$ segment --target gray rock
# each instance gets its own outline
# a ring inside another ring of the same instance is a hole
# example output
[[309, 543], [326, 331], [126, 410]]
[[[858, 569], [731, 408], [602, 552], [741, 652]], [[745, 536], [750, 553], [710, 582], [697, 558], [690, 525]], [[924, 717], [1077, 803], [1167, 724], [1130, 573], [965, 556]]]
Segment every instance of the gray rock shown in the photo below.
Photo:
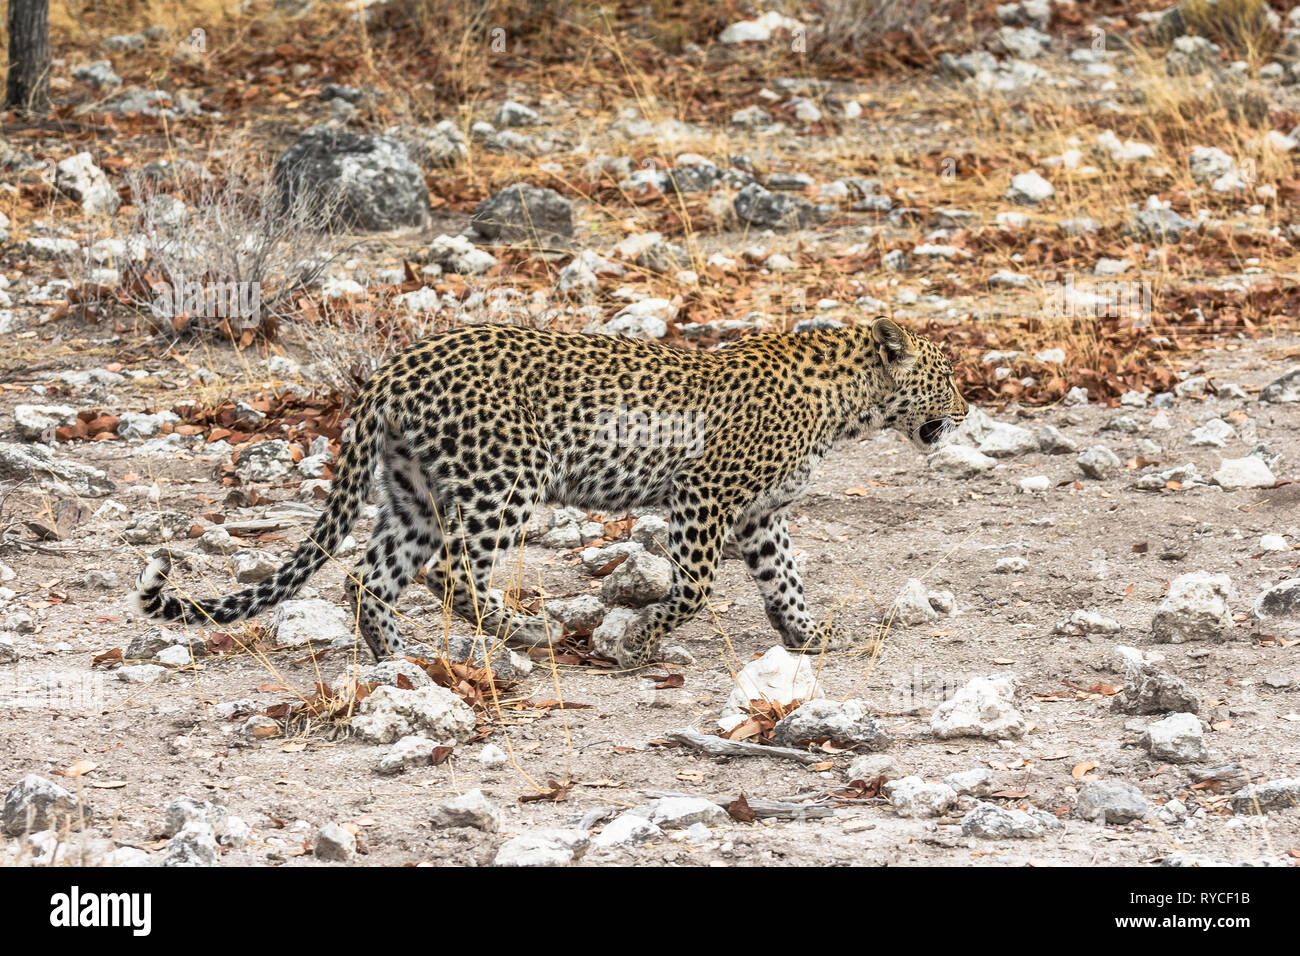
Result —
[[236, 581], [240, 583], [254, 583], [266, 579], [279, 568], [281, 561], [275, 555], [259, 550], [241, 550], [230, 557], [229, 562]]
[[1200, 719], [1193, 713], [1175, 713], [1148, 726], [1140, 738], [1140, 743], [1156, 760], [1174, 763], [1189, 763], [1203, 761], [1209, 754], [1204, 738]]
[[592, 631], [599, 625], [605, 613], [605, 606], [597, 596], [590, 594], [583, 594], [572, 597], [547, 600], [545, 606], [546, 613], [570, 632]]
[[1261, 626], [1271, 632], [1281, 632], [1286, 636], [1300, 631], [1300, 576], [1284, 580], [1262, 592], [1253, 604], [1253, 612]]
[[639, 548], [629, 552], [624, 561], [605, 577], [602, 589], [602, 597], [607, 604], [635, 606], [639, 607], [664, 599], [672, 589], [673, 567], [666, 558], [650, 554], [643, 549]]
[[72, 793], [48, 780], [34, 774], [29, 774], [19, 780], [9, 791], [4, 802], [3, 815], [3, 832], [11, 836], [51, 829], [60, 829], [67, 824], [79, 830], [80, 821], [91, 819], [90, 806], [80, 805]]
[[862, 746], [870, 750], [884, 750], [892, 744], [893, 738], [882, 722], [869, 715], [865, 701], [853, 699], [842, 702], [823, 698], [808, 701], [774, 725], [773, 739], [778, 745], [794, 747], [806, 742], [827, 739], [841, 744]]
[[1043, 425], [1037, 431], [1035, 436], [1041, 451], [1050, 454], [1072, 454], [1078, 451], [1077, 443], [1071, 439], [1054, 426], [1050, 425]]
[[1054, 633], [1076, 636], [1082, 636], [1092, 634], [1115, 634], [1121, 630], [1121, 625], [1113, 619], [1101, 614], [1080, 609], [1075, 611], [1067, 618], [1057, 623]]
[[331, 822], [317, 830], [312, 843], [313, 855], [320, 860], [334, 862], [349, 862], [356, 854], [356, 837], [336, 823]]
[[242, 482], [249, 483], [275, 481], [287, 476], [292, 470], [295, 464], [289, 443], [281, 438], [256, 443], [240, 450], [238, 460], [235, 467], [236, 473]]
[[1176, 242], [1183, 232], [1196, 230], [1196, 223], [1157, 203], [1134, 214], [1129, 223], [1129, 231], [1140, 239], [1158, 245], [1162, 245], [1172, 242]]
[[1152, 636], [1157, 643], [1181, 643], [1198, 640], [1221, 640], [1230, 636], [1233, 626], [1230, 605], [1233, 595], [1231, 579], [1227, 575], [1196, 572], [1178, 576], [1170, 584], [1168, 593], [1158, 608], [1152, 624]]
[[959, 772], [947, 775], [941, 780], [944, 784], [952, 788], [958, 795], [987, 796], [994, 788], [994, 778], [991, 770], [984, 768], [976, 768], [971, 770]]
[[1097, 445], [1087, 449], [1078, 456], [1077, 463], [1084, 475], [1090, 478], [1101, 480], [1111, 477], [1119, 472], [1123, 466], [1121, 460], [1106, 446]]
[[433, 749], [439, 745], [437, 741], [421, 735], [408, 735], [396, 741], [393, 745], [379, 760], [376, 765], [376, 772], [385, 775], [397, 774], [411, 768], [431, 765]]
[[209, 827], [215, 838], [219, 838], [227, 832], [230, 817], [227, 808], [219, 804], [181, 796], [168, 805], [164, 813], [164, 833], [169, 837], [175, 836], [191, 823], [200, 823]]
[[320, 645], [351, 641], [353, 637], [353, 621], [345, 610], [333, 602], [314, 598], [284, 601], [277, 605], [268, 622], [268, 630], [278, 643], [293, 646], [303, 646], [310, 642]]
[[742, 223], [760, 229], [779, 229], [802, 228], [808, 224], [813, 212], [813, 203], [800, 196], [770, 191], [756, 183], [751, 183], [736, 195], [733, 204], [736, 215]]
[[165, 867], [191, 867], [215, 865], [219, 858], [219, 847], [212, 827], [203, 821], [188, 821], [165, 845], [165, 854], [161, 865]]
[[1300, 402], [1300, 367], [1296, 367], [1270, 383], [1261, 390], [1259, 398], [1261, 402], [1276, 403], [1293, 403]]
[[1243, 815], [1252, 815], [1273, 810], [1294, 808], [1300, 805], [1300, 778], [1290, 778], [1260, 783], [1249, 784], [1232, 795], [1231, 804], [1234, 814]]
[[1149, 811], [1149, 803], [1140, 790], [1130, 784], [1120, 781], [1087, 781], [1079, 788], [1077, 810], [1078, 815], [1085, 819], [1114, 824], [1122, 824], [1145, 818]]
[[74, 69], [72, 74], [75, 79], [97, 89], [116, 87], [122, 85], [122, 79], [114, 70], [110, 61], [106, 60], [92, 62]]
[[552, 189], [534, 187], [525, 183], [516, 183], [498, 192], [477, 206], [469, 224], [480, 236], [505, 243], [527, 242], [543, 245], [553, 244], [557, 238], [570, 238], [574, 232], [572, 203]]
[[917, 776], [909, 776], [900, 779], [887, 781], [884, 785], [883, 792], [900, 817], [923, 818], [940, 816], [954, 808], [957, 802], [957, 793], [946, 784], [929, 782]]
[[854, 759], [846, 772], [846, 779], [851, 782], [855, 780], [861, 780], [869, 782], [883, 775], [888, 779], [899, 779], [906, 775], [895, 757], [887, 754], [865, 754]]
[[402, 142], [382, 136], [364, 136], [330, 126], [316, 126], [304, 132], [277, 160], [272, 174], [285, 208], [319, 207], [324, 223], [333, 231], [386, 231], [406, 227], [423, 227], [429, 223], [429, 198], [423, 175]]
[[488, 800], [479, 789], [473, 789], [434, 808], [430, 818], [431, 825], [437, 828], [466, 827], [494, 833], [500, 828], [501, 816], [500, 810]]
[[1141, 715], [1184, 712], [1195, 713], [1200, 709], [1200, 699], [1183, 680], [1170, 673], [1162, 671], [1153, 665], [1130, 656], [1126, 658], [1125, 685], [1113, 699], [1112, 707], [1121, 713]]
[[1174, 39], [1172, 48], [1167, 53], [1165, 59], [1166, 73], [1172, 77], [1184, 77], [1196, 75], [1212, 70], [1216, 65], [1220, 48], [1203, 37], [1183, 35]]
[[193, 521], [188, 514], [172, 511], [153, 511], [140, 513], [127, 526], [122, 533], [127, 542], [135, 544], [156, 544], [174, 540], [187, 538]]
[[679, 796], [657, 798], [634, 812], [642, 812], [649, 821], [662, 829], [685, 829], [698, 823], [708, 826], [715, 826], [727, 824], [730, 818], [726, 811], [716, 803], [703, 797]]
[[1006, 809], [991, 803], [981, 801], [962, 818], [962, 831], [965, 835], [988, 839], [1027, 839], [1043, 837], [1048, 831], [1062, 829], [1062, 824], [1053, 814], [1037, 809], [1027, 811]]
[[202, 111], [199, 103], [183, 92], [172, 93], [167, 91], [133, 88], [124, 91], [106, 102], [95, 105], [94, 110], [122, 116], [134, 114], [156, 118], [177, 119], [200, 115]]

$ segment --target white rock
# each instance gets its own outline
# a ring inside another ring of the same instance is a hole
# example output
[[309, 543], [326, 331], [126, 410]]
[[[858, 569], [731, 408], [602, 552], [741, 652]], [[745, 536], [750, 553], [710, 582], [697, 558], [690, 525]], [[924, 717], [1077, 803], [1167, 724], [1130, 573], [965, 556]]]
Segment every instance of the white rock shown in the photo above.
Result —
[[932, 714], [930, 725], [931, 732], [941, 739], [965, 736], [975, 736], [993, 739], [1019, 738], [1026, 730], [1026, 721], [1013, 705], [1015, 681], [1011, 675], [996, 675], [992, 678], [973, 678], [951, 698], [939, 705]]
[[606, 847], [640, 845], [663, 837], [663, 830], [635, 811], [627, 811], [612, 819], [592, 840], [592, 844], [599, 847]]
[[52, 405], [48, 406], [25, 404], [19, 404], [14, 407], [14, 420], [20, 434], [27, 439], [40, 440], [46, 431], [62, 426], [72, 426], [77, 420], [77, 409], [63, 405]]
[[1111, 618], [1096, 612], [1081, 609], [1075, 611], [1068, 617], [1058, 622], [1054, 633], [1079, 636], [1094, 634], [1115, 634], [1121, 631], [1120, 623]]
[[995, 467], [997, 463], [995, 459], [967, 446], [955, 444], [949, 444], [930, 454], [927, 459], [927, 465], [931, 470], [960, 477], [971, 477], [988, 471]]
[[1237, 459], [1224, 459], [1219, 468], [1212, 477], [1213, 482], [1228, 491], [1251, 488], [1272, 488], [1277, 481], [1267, 464], [1259, 458], [1252, 455]]
[[1051, 199], [1055, 194], [1055, 190], [1052, 184], [1035, 171], [1031, 171], [1014, 176], [1006, 195], [1007, 200], [1020, 205], [1035, 205]]
[[522, 834], [509, 840], [500, 847], [494, 859], [493, 866], [537, 867], [566, 865], [584, 852], [589, 842], [587, 835], [583, 830], [551, 829]]
[[1285, 552], [1290, 550], [1290, 546], [1285, 537], [1281, 535], [1271, 534], [1264, 534], [1259, 540], [1259, 548], [1264, 552]]
[[1213, 418], [1191, 432], [1190, 437], [1190, 443], [1194, 446], [1214, 447], [1221, 448], [1226, 446], [1227, 441], [1236, 438], [1236, 432], [1230, 424], [1218, 418]]
[[427, 736], [445, 746], [469, 740], [474, 734], [476, 722], [473, 712], [460, 698], [447, 689], [435, 684], [415, 689], [405, 689], [382, 685], [365, 698], [351, 724], [353, 731], [364, 740], [374, 743], [391, 743], [403, 737], [415, 734]]
[[1038, 450], [1038, 442], [1028, 429], [1018, 426], [994, 421], [977, 448], [980, 453], [996, 458], [1011, 457]]
[[1045, 475], [1037, 475], [1019, 479], [1016, 483], [1022, 493], [1035, 493], [1048, 491], [1051, 487], [1051, 480]]
[[721, 713], [725, 717], [741, 714], [752, 699], [788, 704], [795, 700], [805, 701], [823, 696], [816, 672], [816, 658], [792, 654], [781, 646], [775, 646], [758, 659], [747, 663], [736, 676], [737, 685], [728, 698]]
[[320, 646], [353, 638], [352, 620], [342, 607], [330, 601], [312, 598], [286, 601], [277, 606], [268, 623], [268, 628], [277, 643], [293, 646], [301, 646], [311, 641]]
[[86, 215], [111, 215], [117, 211], [119, 204], [117, 192], [113, 189], [104, 172], [95, 165], [89, 152], [81, 152], [56, 164], [55, 186], [81, 204]]

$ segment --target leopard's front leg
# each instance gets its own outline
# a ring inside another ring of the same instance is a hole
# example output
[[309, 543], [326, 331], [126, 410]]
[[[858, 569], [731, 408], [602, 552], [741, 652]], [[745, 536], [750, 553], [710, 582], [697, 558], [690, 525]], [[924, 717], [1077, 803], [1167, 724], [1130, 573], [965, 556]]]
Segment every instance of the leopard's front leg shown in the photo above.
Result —
[[673, 504], [667, 553], [673, 568], [673, 585], [667, 597], [642, 609], [628, 629], [616, 656], [622, 667], [641, 667], [658, 659], [661, 641], [676, 628], [691, 619], [705, 607], [712, 591], [729, 515], [719, 515], [719, 508], [706, 500], [693, 496], [684, 501]]
[[793, 556], [787, 525], [787, 512], [784, 508], [765, 513], [749, 514], [742, 518], [736, 529], [736, 538], [747, 566], [762, 596], [769, 620], [781, 635], [785, 646], [795, 649], [841, 649], [849, 643], [848, 632], [838, 624], [828, 620], [817, 624], [805, 605], [802, 582]]

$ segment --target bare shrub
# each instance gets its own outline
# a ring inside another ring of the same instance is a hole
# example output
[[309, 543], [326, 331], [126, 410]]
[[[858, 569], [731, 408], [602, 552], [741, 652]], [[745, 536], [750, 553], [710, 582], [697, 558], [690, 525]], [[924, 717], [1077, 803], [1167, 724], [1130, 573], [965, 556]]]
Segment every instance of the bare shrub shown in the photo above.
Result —
[[1277, 16], [1263, 0], [1183, 0], [1178, 9], [1187, 32], [1205, 37], [1227, 48], [1234, 56], [1256, 61], [1267, 59], [1280, 40]]
[[[245, 346], [258, 336], [274, 338], [278, 322], [301, 312], [294, 297], [315, 284], [337, 253], [323, 224], [328, 221], [330, 200], [303, 195], [286, 205], [263, 165], [240, 159], [223, 176], [199, 175], [193, 166], [159, 176], [157, 164], [128, 178], [132, 214], [117, 220], [79, 255], [63, 262], [65, 274], [78, 286], [77, 299], [84, 309], [102, 312], [116, 304], [142, 317], [158, 331], [168, 335], [217, 334]], [[111, 287], [105, 267], [118, 271], [121, 282]]]
[[883, 40], [889, 34], [904, 35], [916, 48], [927, 49], [953, 43], [960, 37], [968, 38], [974, 34], [967, 16], [967, 4], [952, 0], [823, 0], [817, 6], [821, 14], [821, 22], [809, 35], [809, 53], [815, 60], [832, 62], [841, 60], [876, 61], [881, 58]]

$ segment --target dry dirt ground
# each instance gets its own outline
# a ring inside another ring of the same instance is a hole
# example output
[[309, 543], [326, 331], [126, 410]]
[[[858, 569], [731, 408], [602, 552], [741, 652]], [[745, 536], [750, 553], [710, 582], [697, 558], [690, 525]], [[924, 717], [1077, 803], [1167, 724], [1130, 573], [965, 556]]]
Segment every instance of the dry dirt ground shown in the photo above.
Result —
[[[219, 802], [252, 829], [222, 865], [321, 865], [311, 843], [331, 823], [360, 834], [359, 864], [490, 864], [509, 838], [563, 826], [601, 833], [602, 815], [672, 793], [794, 802], [829, 814], [670, 831], [643, 846], [587, 847], [579, 864], [1153, 865], [1171, 859], [1251, 863], [1300, 860], [1300, 809], [1233, 815], [1230, 784], [1193, 787], [1192, 771], [1233, 764], [1252, 780], [1300, 778], [1300, 645], [1263, 632], [1249, 613], [1258, 595], [1300, 567], [1300, 468], [1300, 404], [1262, 404], [1258, 390], [1300, 362], [1297, 313], [1300, 85], [1227, 48], [1195, 82], [1167, 65], [1166, 46], [1130, 49], [1142, 3], [1054, 4], [1053, 49], [1022, 63], [997, 46], [998, 70], [853, 69], [825, 84], [782, 35], [765, 49], [722, 50], [725, 5], [672, 4], [694, 12], [681, 37], [707, 46], [668, 55], [642, 42], [641, 9], [620, 5], [622, 30], [562, 34], [574, 50], [547, 60], [543, 36], [489, 57], [464, 44], [457, 74], [442, 36], [421, 38], [407, 25], [358, 32], [346, 12], [320, 0], [315, 18], [254, 12], [237, 30], [210, 29], [211, 53], [176, 46], [194, 27], [188, 7], [173, 33], [126, 50], [101, 44], [113, 22], [55, 35], [54, 122], [4, 125], [0, 206], [9, 220], [0, 287], [0, 336], [0, 442], [34, 446], [16, 427], [15, 407], [33, 403], [112, 413], [165, 411], [187, 400], [252, 402], [294, 386], [339, 384], [267, 358], [321, 359], [303, 338], [327, 339], [345, 368], [359, 339], [399, 314], [391, 301], [439, 233], [461, 234], [478, 203], [519, 180], [555, 188], [575, 204], [574, 246], [562, 256], [485, 245], [500, 260], [489, 275], [429, 277], [441, 300], [430, 321], [484, 319], [473, 292], [509, 286], [537, 320], [579, 329], [646, 295], [672, 307], [667, 341], [684, 343], [688, 321], [710, 346], [733, 334], [718, 319], [783, 330], [812, 315], [859, 324], [880, 313], [942, 334], [960, 375], [1000, 422], [1059, 428], [1081, 448], [1105, 444], [1130, 466], [1103, 480], [1082, 476], [1075, 454], [1016, 454], [975, 478], [945, 475], [894, 434], [841, 448], [822, 465], [792, 524], [810, 604], [847, 624], [855, 646], [815, 660], [826, 697], [863, 699], [893, 734], [894, 777], [990, 769], [999, 805], [1055, 813], [1063, 826], [1032, 840], [990, 840], [962, 834], [970, 797], [942, 818], [904, 819], [885, 799], [848, 787], [853, 752], [822, 752], [814, 766], [772, 756], [714, 759], [662, 741], [681, 727], [711, 731], [741, 666], [778, 643], [741, 561], [724, 561], [710, 610], [674, 635], [694, 663], [653, 667], [682, 683], [539, 659], [509, 699], [587, 706], [511, 709], [444, 761], [390, 776], [375, 771], [387, 747], [360, 742], [341, 722], [298, 723], [263, 738], [246, 736], [233, 702], [276, 709], [338, 682], [354, 652], [299, 647], [216, 654], [148, 683], [125, 682], [111, 652], [128, 648], [150, 625], [132, 617], [125, 595], [158, 541], [132, 546], [122, 533], [140, 514], [180, 511], [197, 525], [265, 519], [279, 503], [299, 504], [297, 516], [247, 546], [285, 558], [310, 526], [299, 477], [245, 486], [258, 500], [239, 504], [223, 480], [232, 449], [116, 437], [51, 445], [55, 459], [102, 468], [115, 490], [83, 501], [9, 473], [0, 484], [0, 648], [0, 778], [0, 794], [31, 773], [78, 793], [93, 812], [87, 837], [65, 839], [64, 861], [162, 863], [166, 808], [179, 797]], [[363, 236], [330, 270], [367, 291], [281, 323], [276, 344], [145, 334], [123, 310], [106, 309], [94, 325], [69, 308], [59, 263], [22, 252], [27, 239], [76, 236], [79, 245], [125, 223], [82, 219], [79, 206], [45, 180], [53, 165], [86, 150], [126, 201], [126, 178], [153, 160], [187, 158], [229, 178], [246, 155], [274, 160], [306, 127], [334, 118], [360, 133], [450, 118], [465, 134], [465, 155], [425, 172], [435, 215], [427, 229]], [[641, 171], [687, 166], [689, 152], [772, 176], [807, 174], [810, 202], [833, 183], [831, 220], [783, 232], [737, 226], [731, 186], [682, 200], [586, 172], [602, 153]], [[1117, 713], [1118, 646], [1137, 647], [1199, 695], [1210, 755], [1190, 767], [1151, 760], [1138, 737], [1156, 719]], [[1232, 639], [1156, 645], [1151, 622], [1172, 578], [1195, 571], [1227, 573], [1235, 589]], [[929, 715], [968, 680], [1010, 671], [1029, 730], [1020, 740], [935, 739]], [[1154, 296], [1153, 335], [1048, 310], [1054, 295], [1122, 257], [1125, 286]], [[1280, 456], [1274, 488], [1228, 492], [1206, 485], [1136, 491], [1138, 477], [1193, 462], [1204, 476], [1262, 444]], [[165, 119], [110, 112], [103, 91], [73, 72], [106, 57], [136, 92], [161, 83], [202, 103], [202, 113]], [[601, 591], [573, 553], [533, 544], [498, 563], [547, 598]], [[1076, 813], [1077, 792], [1091, 780], [1136, 785], [1153, 805], [1144, 822], [1102, 826]], [[580, 310], [552, 295], [559, 270], [583, 249], [619, 259], [627, 275], [601, 274], [595, 296]], [[170, 548], [190, 556], [180, 578], [193, 595], [228, 593], [235, 586], [225, 558], [200, 552], [184, 527]], [[477, 788], [502, 812], [497, 832], [431, 826], [434, 807]], [[891, 621], [890, 607], [909, 579], [954, 596], [955, 613], [915, 627]], [[612, 247], [652, 231], [688, 248], [691, 270], [657, 274]], [[531, 104], [541, 117], [518, 150], [472, 130], [511, 98]], [[434, 598], [415, 587], [400, 600], [406, 634], [437, 649], [446, 625]], [[1217, 385], [1164, 408], [1115, 406], [1125, 388], [1171, 387], [1175, 373]], [[44, 862], [55, 848], [20, 835], [0, 835], [0, 864]], [[1116, 619], [1120, 633], [1069, 637], [1056, 624], [1080, 609]], [[1031, 170], [1053, 183], [1053, 198], [1015, 206], [1008, 187]], [[379, 91], [357, 116], [320, 97], [332, 83]], [[328, 566], [301, 593], [342, 604], [343, 567]], [[1191, 445], [1190, 432], [1211, 417], [1233, 426], [1224, 449]], [[1234, 174], [1193, 177], [1192, 156], [1212, 145]], [[1169, 237], [1132, 231], [1134, 220], [1185, 218]], [[1058, 398], [1089, 375], [1094, 403], [1069, 407]], [[754, 130], [732, 114], [759, 105], [773, 116]], [[1070, 357], [1064, 370], [1029, 355], [1060, 346]], [[486, 769], [478, 757], [490, 745], [510, 754], [503, 766]], [[1028, 353], [1004, 365], [983, 360], [990, 348]], [[1047, 490], [1024, 494], [1016, 481], [1041, 474]], [[1282, 535], [1289, 550], [1264, 551], [1261, 536]], [[999, 26], [988, 3], [972, 4], [990, 30]], [[997, 561], [1015, 556], [1024, 569], [998, 574]], [[1160, 809], [1176, 798], [1187, 818]]]
[[[1202, 697], [1213, 764], [1239, 763], [1256, 778], [1295, 777], [1300, 683], [1297, 648], [1263, 640], [1244, 612], [1233, 639], [1220, 643], [1152, 644], [1151, 618], [1172, 576], [1196, 570], [1228, 573], [1238, 594], [1233, 610], [1245, 612], [1261, 589], [1295, 574], [1298, 551], [1260, 554], [1259, 538], [1269, 532], [1300, 543], [1300, 485], [1227, 493], [1214, 486], [1140, 493], [1132, 469], [1106, 480], [1082, 479], [1074, 455], [1026, 454], [974, 479], [935, 475], [912, 447], [892, 434], [842, 448], [821, 467], [792, 524], [811, 604], [836, 611], [859, 639], [856, 649], [817, 661], [827, 696], [866, 698], [897, 738], [891, 751], [902, 771], [934, 780], [955, 771], [990, 767], [1007, 806], [1033, 806], [1059, 813], [1065, 828], [1032, 841], [967, 838], [955, 815], [929, 820], [902, 819], [882, 800], [843, 801], [830, 818], [716, 826], [701, 843], [678, 831], [646, 846], [588, 850], [581, 862], [703, 864], [1141, 864], [1182, 851], [1234, 862], [1283, 857], [1300, 848], [1300, 812], [1234, 817], [1214, 790], [1189, 790], [1188, 768], [1158, 763], [1137, 746], [1138, 727], [1158, 718], [1125, 718], [1095, 684], [1121, 685], [1112, 650], [1119, 643], [1155, 652]], [[89, 518], [64, 540], [8, 546], [2, 559], [16, 572], [7, 616], [29, 614], [35, 631], [15, 635], [18, 661], [4, 666], [0, 724], [0, 781], [37, 773], [81, 791], [94, 810], [94, 833], [162, 859], [163, 808], [179, 795], [223, 803], [253, 827], [247, 843], [224, 853], [225, 864], [314, 865], [303, 846], [329, 822], [356, 825], [368, 864], [486, 864], [509, 835], [558, 826], [589, 811], [641, 805], [657, 792], [824, 800], [842, 788], [852, 753], [827, 753], [823, 769], [766, 757], [715, 759], [652, 743], [689, 724], [710, 731], [738, 666], [777, 643], [741, 561], [724, 561], [712, 609], [676, 635], [694, 658], [681, 688], [658, 690], [643, 676], [538, 662], [515, 695], [591, 705], [493, 729], [483, 742], [459, 746], [447, 762], [384, 777], [373, 768], [386, 747], [365, 744], [322, 724], [292, 738], [249, 740], [214, 705], [248, 697], [270, 706], [293, 696], [257, 688], [281, 682], [308, 696], [316, 679], [333, 679], [349, 662], [337, 649], [314, 661], [302, 648], [211, 657], [149, 685], [129, 684], [91, 663], [101, 652], [126, 646], [146, 625], [132, 617], [124, 597], [147, 552], [119, 538], [128, 520]], [[1188, 371], [1244, 387], [1250, 398], [1181, 398], [1168, 412], [1172, 428], [1152, 429], [1153, 409], [1043, 408], [998, 416], [1025, 425], [1055, 424], [1082, 447], [1103, 442], [1128, 461], [1141, 439], [1158, 443], [1160, 467], [1194, 461], [1206, 475], [1259, 441], [1282, 455], [1278, 478], [1298, 477], [1300, 405], [1262, 405], [1253, 394], [1278, 373], [1275, 357], [1296, 343], [1271, 339], [1212, 354]], [[157, 508], [197, 515], [217, 509], [226, 494], [214, 472], [226, 460], [174, 454], [151, 457], [123, 440], [60, 446], [57, 452], [105, 469], [130, 515]], [[970, 678], [1011, 670], [1021, 682], [1017, 700], [1032, 729], [1020, 741], [938, 740], [929, 735], [929, 711]], [[1178, 796], [1189, 805], [1189, 823], [1105, 826], [1075, 818], [1070, 809], [1083, 778], [1128, 780], [1157, 803]], [[568, 553], [531, 545], [520, 560], [523, 584], [555, 597], [599, 588]], [[917, 628], [877, 624], [905, 582], [913, 577], [956, 595], [957, 613]], [[502, 808], [501, 832], [430, 828], [430, 807], [475, 787]], [[1223, 451], [1189, 446], [1188, 433], [1202, 419], [1253, 420], [1258, 439], [1233, 438]], [[1112, 616], [1124, 626], [1119, 635], [1068, 637], [1053, 633], [1056, 622], [1081, 608]], [[146, 408], [157, 401], [130, 383], [63, 397], [73, 404]], [[192, 593], [216, 593], [231, 587], [223, 559], [195, 553]], [[296, 481], [264, 485], [258, 507], [229, 509], [229, 521], [259, 517], [270, 503], [295, 500]], [[52, 501], [29, 484], [10, 492], [5, 519], [32, 517]], [[399, 605], [428, 627], [425, 636], [443, 632], [427, 593], [412, 589]], [[306, 593], [341, 601], [341, 570], [327, 567]], [[484, 770], [475, 757], [489, 743], [510, 751], [511, 764]], [[566, 801], [519, 802], [549, 788], [548, 781], [570, 782]], [[1047, 493], [1020, 493], [1015, 480], [1040, 473], [1052, 480]], [[1142, 426], [1134, 436], [1100, 429], [1123, 412]], [[115, 586], [87, 588], [82, 579], [93, 568], [115, 574]], [[1019, 555], [1029, 563], [1020, 573], [994, 573], [997, 559]], [[300, 535], [291, 531], [260, 547], [286, 555]], [[14, 837], [0, 853], [30, 862], [34, 850]], [[78, 778], [55, 776], [86, 760], [97, 766]], [[7, 391], [4, 416], [30, 394]], [[231, 378], [257, 376], [230, 363]]]

